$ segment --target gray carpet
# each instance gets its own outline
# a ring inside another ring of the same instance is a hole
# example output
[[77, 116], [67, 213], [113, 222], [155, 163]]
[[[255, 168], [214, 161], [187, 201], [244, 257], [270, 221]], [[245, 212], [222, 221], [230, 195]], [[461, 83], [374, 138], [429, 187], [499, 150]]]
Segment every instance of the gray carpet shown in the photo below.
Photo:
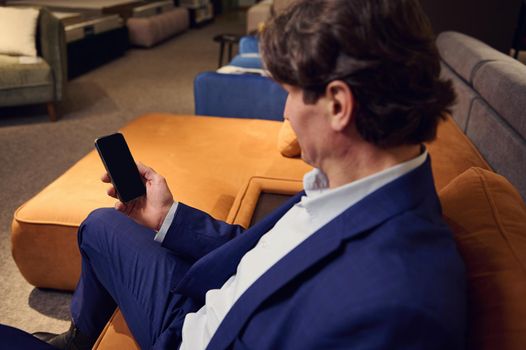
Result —
[[220, 16], [212, 23], [202, 28], [190, 30], [151, 49], [131, 49], [124, 56], [71, 81], [67, 88], [67, 95], [62, 105], [63, 117], [56, 123], [49, 122], [44, 106], [17, 108], [0, 108], [0, 318], [0, 323], [17, 327], [30, 332], [42, 330], [61, 332], [68, 328], [70, 294], [37, 289], [27, 283], [19, 273], [10, 253], [10, 226], [14, 210], [37, 193], [93, 148], [93, 142], [96, 137], [113, 132], [138, 116], [150, 112], [166, 112], [178, 114], [193, 114], [193, 79], [198, 72], [216, 69], [219, 45], [211, 40], [214, 35], [225, 32], [243, 33], [245, 29], [245, 12], [234, 12]]

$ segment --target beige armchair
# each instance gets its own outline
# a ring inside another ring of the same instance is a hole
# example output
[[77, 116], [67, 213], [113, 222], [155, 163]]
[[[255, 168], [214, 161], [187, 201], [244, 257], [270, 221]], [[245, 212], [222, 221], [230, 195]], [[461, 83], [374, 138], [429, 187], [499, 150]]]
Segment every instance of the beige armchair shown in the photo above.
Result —
[[0, 107], [33, 104], [46, 103], [50, 121], [56, 121], [59, 116], [57, 103], [62, 100], [67, 76], [67, 64], [64, 25], [46, 9], [42, 8], [39, 15], [36, 38], [36, 43], [39, 60], [21, 63], [18, 57], [0, 55]]
[[248, 9], [247, 14], [247, 34], [251, 35], [257, 33], [261, 25], [271, 16], [282, 11], [295, 0], [263, 0], [252, 6]]

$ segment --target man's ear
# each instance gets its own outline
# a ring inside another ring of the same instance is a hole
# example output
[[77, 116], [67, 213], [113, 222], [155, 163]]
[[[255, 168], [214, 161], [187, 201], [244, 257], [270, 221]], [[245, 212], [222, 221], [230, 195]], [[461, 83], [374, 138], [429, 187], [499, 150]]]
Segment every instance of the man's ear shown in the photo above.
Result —
[[354, 98], [351, 90], [347, 84], [340, 80], [336, 80], [329, 83], [326, 88], [326, 97], [328, 101], [328, 109], [331, 127], [336, 131], [342, 131], [352, 122], [354, 107], [355, 109]]

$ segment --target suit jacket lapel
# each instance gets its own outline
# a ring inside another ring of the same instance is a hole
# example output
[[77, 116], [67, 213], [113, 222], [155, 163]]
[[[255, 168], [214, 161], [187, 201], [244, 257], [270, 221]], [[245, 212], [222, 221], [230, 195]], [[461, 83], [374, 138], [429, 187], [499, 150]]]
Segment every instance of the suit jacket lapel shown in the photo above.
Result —
[[[208, 349], [224, 349], [229, 346], [253, 312], [268, 298], [295, 277], [331, 254], [336, 253], [342, 242], [348, 240], [356, 238], [356, 236], [374, 228], [387, 220], [391, 217], [407, 210], [423, 200], [430, 193], [434, 193], [434, 187], [430, 167], [430, 161], [428, 160], [422, 166], [371, 194], [347, 210], [316, 232], [277, 263], [257, 280], [235, 303], [212, 338]], [[429, 204], [434, 206], [439, 204], [437, 197], [433, 195]]]

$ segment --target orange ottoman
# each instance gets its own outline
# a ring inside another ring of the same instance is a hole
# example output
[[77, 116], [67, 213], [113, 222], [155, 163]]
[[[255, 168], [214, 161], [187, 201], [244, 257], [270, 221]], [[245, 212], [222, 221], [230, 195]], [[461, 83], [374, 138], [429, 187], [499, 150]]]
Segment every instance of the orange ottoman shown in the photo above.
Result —
[[[282, 123], [274, 121], [152, 114], [138, 118], [122, 129], [135, 159], [152, 167], [166, 178], [174, 196], [179, 201], [207, 212], [218, 219], [226, 219], [239, 189], [253, 176], [258, 176], [300, 180], [310, 168], [299, 159], [291, 159], [281, 156], [276, 148], [278, 134]], [[16, 211], [12, 226], [12, 253], [19, 270], [29, 283], [38, 287], [71, 290], [75, 288], [80, 272], [80, 254], [77, 247], [77, 228], [86, 216], [93, 210], [100, 207], [113, 207], [114, 200], [106, 195], [107, 185], [99, 180], [105, 169], [94, 150]]]

